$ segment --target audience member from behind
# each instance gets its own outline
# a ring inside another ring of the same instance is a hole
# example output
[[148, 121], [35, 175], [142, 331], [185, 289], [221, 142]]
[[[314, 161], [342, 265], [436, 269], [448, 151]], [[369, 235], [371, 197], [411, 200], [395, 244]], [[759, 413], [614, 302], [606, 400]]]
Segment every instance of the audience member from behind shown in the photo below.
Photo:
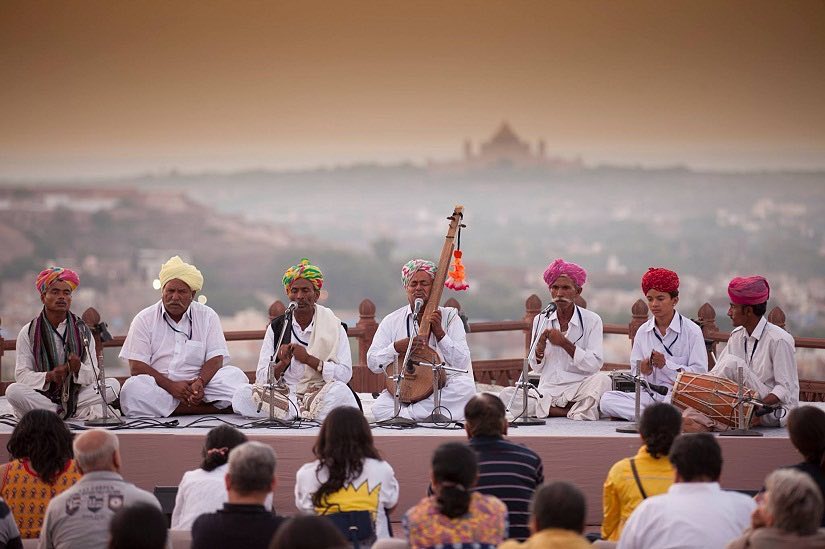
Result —
[[[794, 466], [794, 468], [809, 475], [818, 486], [823, 499], [825, 499], [825, 410], [809, 405], [796, 408], [790, 412], [787, 423], [790, 439], [795, 448], [801, 453], [805, 461]], [[819, 525], [825, 527], [825, 515]]]
[[116, 512], [110, 523], [110, 538], [109, 549], [164, 549], [167, 545], [168, 532], [166, 518], [161, 510], [152, 505], [140, 503], [122, 509]]
[[718, 483], [723, 463], [721, 449], [715, 437], [708, 433], [677, 436], [671, 448], [669, 459], [676, 470], [675, 481], [667, 493], [644, 500], [631, 515], [625, 526], [618, 544], [619, 549], [640, 549], [645, 548], [668, 549], [672, 548], [689, 549], [723, 548], [730, 541], [740, 536], [750, 523], [750, 516], [755, 507], [754, 501], [743, 494], [722, 490]]
[[390, 463], [383, 461], [374, 445], [373, 439], [368, 423], [359, 409], [346, 406], [334, 408], [327, 416], [321, 427], [313, 449], [316, 460], [303, 465], [296, 474], [295, 504], [300, 511], [322, 515], [332, 515], [343, 512], [369, 512], [374, 536], [362, 531], [359, 536], [363, 543], [368, 537], [389, 538], [389, 531], [386, 512], [396, 506], [398, 499], [399, 487]]
[[812, 549], [825, 547], [825, 529], [817, 529], [823, 517], [823, 497], [813, 480], [806, 474], [793, 469], [779, 469], [770, 474], [766, 481], [766, 491], [762, 494], [760, 504], [753, 513], [751, 526], [742, 537], [730, 543], [727, 549]]
[[496, 547], [507, 535], [507, 507], [495, 497], [471, 491], [476, 482], [478, 469], [475, 452], [465, 444], [454, 442], [444, 444], [437, 448], [432, 459], [431, 479], [434, 495], [423, 499], [405, 514], [404, 523], [410, 545], [413, 549], [466, 544], [479, 549]]
[[336, 526], [328, 518], [311, 515], [303, 515], [288, 519], [275, 535], [268, 549], [349, 549], [351, 546]]
[[642, 414], [639, 427], [640, 435], [644, 443], [634, 457], [622, 459], [612, 466], [605, 481], [603, 491], [603, 505], [602, 538], [606, 540], [617, 541], [628, 518], [636, 507], [646, 498], [667, 492], [673, 483], [674, 471], [668, 456], [673, 441], [680, 434], [682, 422], [681, 412], [673, 406], [665, 403], [655, 403], [646, 407]]
[[499, 549], [541, 549], [550, 547], [560, 549], [586, 549], [592, 546], [582, 534], [585, 525], [586, 509], [586, 498], [579, 489], [568, 482], [558, 481], [547, 484], [538, 489], [532, 501], [532, 512], [530, 522], [530, 529], [533, 534], [525, 543], [519, 543], [514, 540], [509, 540], [500, 545]]
[[225, 478], [225, 487], [228, 494], [228, 501], [216, 512], [202, 515], [196, 519], [192, 527], [192, 549], [243, 547], [249, 549], [266, 548], [284, 519], [274, 515], [264, 507], [264, 503], [276, 487], [276, 456], [271, 447], [259, 442], [246, 442], [233, 449], [229, 454], [228, 469]]
[[62, 420], [52, 411], [37, 408], [26, 413], [14, 429], [6, 447], [12, 461], [0, 467], [0, 494], [12, 511], [22, 538], [37, 538], [40, 534], [46, 509], [51, 499], [76, 483], [80, 479], [81, 474], [72, 458], [72, 435]]
[[85, 431], [75, 439], [73, 447], [77, 465], [84, 475], [76, 484], [53, 499], [47, 509], [39, 544], [40, 549], [65, 548], [81, 548], [86, 549], [107, 547], [110, 540], [109, 523], [113, 515], [122, 508], [141, 503], [149, 504], [160, 511], [160, 504], [153, 495], [124, 480], [120, 473], [121, 461], [118, 438], [114, 433], [99, 429]]
[[0, 548], [7, 549], [22, 549], [23, 546], [19, 530], [10, 509], [6, 503], [0, 497]]
[[[232, 425], [221, 425], [210, 430], [207, 434], [202, 452], [202, 462], [198, 469], [185, 472], [179, 485], [171, 521], [171, 530], [190, 530], [195, 519], [202, 514], [216, 512], [227, 500], [227, 492], [225, 488], [225, 476], [228, 468], [227, 463], [230, 451], [237, 446], [247, 441], [247, 437]], [[270, 495], [264, 505], [268, 510], [272, 508]]]
[[525, 539], [531, 534], [528, 527], [530, 502], [536, 489], [544, 482], [543, 465], [540, 457], [530, 449], [503, 438], [507, 433], [508, 423], [504, 404], [497, 396], [483, 393], [472, 398], [464, 408], [465, 422], [465, 429], [469, 438], [470, 447], [476, 452], [478, 460], [478, 478], [474, 490], [483, 494], [495, 496], [508, 507], [509, 537], [521, 540]]

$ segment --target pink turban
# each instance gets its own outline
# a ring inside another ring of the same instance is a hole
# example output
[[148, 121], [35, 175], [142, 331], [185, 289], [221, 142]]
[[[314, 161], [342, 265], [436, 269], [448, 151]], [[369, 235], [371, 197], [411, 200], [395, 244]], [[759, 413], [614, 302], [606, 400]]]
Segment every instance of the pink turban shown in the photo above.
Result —
[[587, 275], [586, 271], [581, 267], [574, 263], [568, 263], [561, 259], [555, 259], [547, 268], [544, 272], [543, 279], [549, 287], [561, 276], [568, 276], [577, 286], [581, 287], [585, 284]]
[[737, 277], [731, 280], [728, 287], [728, 294], [731, 302], [738, 305], [754, 305], [764, 303], [768, 301], [770, 292], [769, 285], [766, 279], [761, 276], [752, 276], [748, 277]]
[[79, 285], [79, 276], [72, 270], [59, 267], [50, 267], [40, 272], [36, 279], [35, 286], [41, 294], [45, 293], [49, 286], [56, 281], [62, 281], [68, 283], [73, 292]]
[[679, 285], [679, 279], [677, 274], [670, 270], [663, 268], [651, 268], [643, 275], [641, 282], [642, 291], [646, 295], [649, 290], [653, 289], [662, 292], [669, 293], [678, 291]]

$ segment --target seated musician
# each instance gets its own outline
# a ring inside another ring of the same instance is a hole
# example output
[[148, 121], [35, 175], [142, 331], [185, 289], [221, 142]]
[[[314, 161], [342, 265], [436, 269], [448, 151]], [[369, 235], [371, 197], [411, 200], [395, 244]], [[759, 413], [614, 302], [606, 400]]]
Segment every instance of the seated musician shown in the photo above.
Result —
[[737, 381], [738, 366], [743, 366], [744, 385], [757, 393], [764, 405], [777, 408], [776, 412], [755, 418], [755, 423], [768, 426], [784, 426], [787, 420], [787, 413], [799, 405], [799, 384], [797, 367], [794, 355], [795, 343], [793, 337], [785, 330], [767, 321], [765, 317], [770, 291], [768, 281], [761, 276], [737, 277], [731, 280], [728, 287], [730, 302], [728, 313], [734, 328], [726, 345], [719, 355], [717, 363], [710, 374]]
[[[324, 278], [321, 270], [304, 258], [300, 263], [287, 269], [282, 280], [285, 292], [290, 301], [297, 304], [277, 354], [274, 347], [284, 325], [285, 314], [275, 318], [267, 329], [259, 357], [255, 385], [245, 385], [238, 390], [232, 400], [234, 411], [248, 417], [269, 417], [269, 404], [275, 404], [274, 416], [278, 419], [290, 419], [301, 417], [323, 421], [331, 410], [339, 406], [358, 406], [354, 394], [347, 384], [353, 376], [349, 340], [341, 321], [330, 309], [317, 304]], [[282, 380], [283, 388], [271, 394], [264, 389], [268, 381], [269, 366], [275, 354], [274, 380]]]
[[124, 382], [120, 399], [123, 412], [130, 417], [166, 417], [173, 415], [230, 412], [231, 399], [237, 389], [248, 382], [246, 374], [238, 368], [228, 365], [229, 355], [219, 317], [213, 309], [194, 300], [196, 294], [203, 286], [203, 277], [197, 268], [182, 261], [179, 256], [174, 256], [162, 265], [159, 275], [162, 299], [138, 313], [133, 320], [119, 356], [129, 362], [132, 377]]
[[[446, 362], [448, 367], [468, 371], [464, 373], [446, 370], [446, 384], [441, 391], [440, 402], [444, 410], [436, 410], [455, 421], [463, 420], [465, 406], [476, 393], [470, 355], [463, 324], [455, 308], [437, 307], [427, 319], [422, 317], [432, 290], [437, 266], [430, 261], [415, 258], [403, 266], [401, 276], [408, 300], [407, 305], [389, 314], [381, 321], [367, 354], [367, 364], [371, 371], [379, 373], [407, 352], [409, 338], [413, 338], [412, 353], [425, 346], [431, 346]], [[418, 421], [425, 419], [434, 412], [434, 394], [426, 398], [410, 404], [402, 404], [400, 413], [401, 417]], [[394, 396], [385, 389], [373, 404], [373, 414], [376, 421], [386, 420], [394, 416]], [[428, 339], [416, 335], [425, 323], [429, 323], [431, 331]], [[422, 299], [424, 304], [418, 316], [413, 316], [415, 299]]]
[[[532, 398], [528, 401], [528, 414], [540, 417], [565, 417], [578, 420], [599, 420], [599, 398], [613, 386], [609, 375], [600, 371], [603, 364], [603, 326], [601, 318], [595, 313], [577, 306], [573, 300], [581, 293], [588, 273], [579, 265], [557, 259], [548, 266], [543, 275], [556, 309], [536, 316], [533, 321], [531, 341], [535, 341], [535, 351], [529, 358], [530, 369], [541, 374], [538, 389], [543, 397], [537, 400]], [[520, 390], [513, 401], [513, 388], [506, 388], [500, 396], [505, 403], [514, 402], [510, 415], [520, 415], [523, 401]]]
[[[20, 418], [28, 411], [38, 409], [54, 411], [63, 419], [74, 418], [86, 420], [102, 417], [103, 409], [92, 361], [97, 359], [94, 341], [88, 328], [81, 319], [71, 312], [72, 294], [79, 284], [79, 277], [74, 271], [59, 267], [51, 267], [40, 272], [35, 283], [44, 307], [39, 315], [22, 328], [16, 341], [15, 382], [6, 389], [6, 395], [16, 417]], [[106, 378], [107, 402], [113, 402], [120, 384], [113, 378]]]
[[[639, 372], [648, 383], [668, 389], [667, 395], [663, 395], [643, 385], [640, 396], [640, 413], [647, 406], [656, 402], [670, 402], [674, 383], [679, 372], [707, 373], [707, 352], [700, 327], [690, 319], [680, 314], [675, 308], [679, 300], [679, 278], [675, 272], [662, 268], [650, 268], [642, 278], [641, 285], [649, 309], [653, 316], [640, 326], [634, 338], [630, 360], [632, 374]], [[635, 392], [609, 391], [602, 396], [600, 408], [603, 415], [631, 420], [635, 418]]]

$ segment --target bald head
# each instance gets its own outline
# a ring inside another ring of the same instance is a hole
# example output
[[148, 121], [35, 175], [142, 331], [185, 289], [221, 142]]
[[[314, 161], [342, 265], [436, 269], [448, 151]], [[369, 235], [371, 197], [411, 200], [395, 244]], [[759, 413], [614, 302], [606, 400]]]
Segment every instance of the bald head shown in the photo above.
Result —
[[507, 431], [506, 408], [498, 396], [487, 393], [482, 393], [473, 397], [464, 408], [465, 420], [465, 429], [469, 437], [481, 436], [498, 437], [505, 435]]
[[117, 436], [113, 433], [99, 429], [95, 429], [84, 432], [77, 437], [73, 444], [75, 459], [83, 474], [96, 471], [118, 471], [120, 467], [119, 444]]

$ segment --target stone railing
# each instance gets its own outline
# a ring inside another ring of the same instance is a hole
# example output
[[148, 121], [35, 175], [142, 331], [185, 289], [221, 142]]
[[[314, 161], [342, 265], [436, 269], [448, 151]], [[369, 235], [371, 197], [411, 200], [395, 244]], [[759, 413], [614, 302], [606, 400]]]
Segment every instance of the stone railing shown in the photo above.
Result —
[[[353, 368], [352, 386], [359, 392], [378, 392], [385, 386], [385, 376], [371, 372], [366, 365], [366, 355], [378, 326], [375, 316], [376, 308], [372, 301], [365, 299], [359, 304], [359, 319], [355, 326], [348, 327], [348, 335], [357, 342], [357, 360]], [[524, 340], [524, 353], [528, 353], [530, 342], [530, 331], [533, 319], [542, 309], [542, 301], [538, 296], [532, 295], [525, 301], [525, 314], [521, 320], [469, 322], [470, 333], [522, 332]], [[522, 368], [523, 357], [472, 361], [476, 382], [501, 385], [510, 385], [517, 380]], [[717, 344], [728, 340], [729, 334], [719, 331], [716, 321], [716, 312], [710, 304], [705, 303], [698, 310], [695, 319], [701, 328], [704, 336], [709, 357], [709, 364], [713, 365]], [[631, 308], [631, 319], [627, 325], [604, 324], [604, 334], [627, 335], [631, 343], [640, 326], [648, 319], [648, 306], [639, 298]], [[121, 347], [126, 336], [116, 336], [104, 342], [100, 338], [100, 316], [94, 308], [88, 308], [83, 315], [84, 321], [92, 328], [100, 361], [104, 347]], [[806, 401], [825, 401], [825, 381], [800, 380], [800, 399]], [[225, 332], [226, 341], [261, 341], [265, 334], [264, 330]], [[825, 349], [825, 338], [795, 338], [796, 346], [800, 348]], [[785, 313], [776, 306], [768, 314], [768, 321], [785, 328]], [[272, 319], [284, 312], [285, 305], [276, 300], [269, 308], [269, 315]], [[4, 352], [15, 350], [15, 341], [0, 339], [0, 365]], [[629, 364], [605, 363], [603, 370], [628, 369]], [[443, 305], [461, 310], [460, 304], [454, 299], [449, 299]], [[0, 383], [0, 391], [4, 392], [9, 380]], [[578, 305], [586, 307], [586, 302], [579, 297]], [[251, 371], [246, 371], [251, 379], [254, 375], [254, 364]]]

